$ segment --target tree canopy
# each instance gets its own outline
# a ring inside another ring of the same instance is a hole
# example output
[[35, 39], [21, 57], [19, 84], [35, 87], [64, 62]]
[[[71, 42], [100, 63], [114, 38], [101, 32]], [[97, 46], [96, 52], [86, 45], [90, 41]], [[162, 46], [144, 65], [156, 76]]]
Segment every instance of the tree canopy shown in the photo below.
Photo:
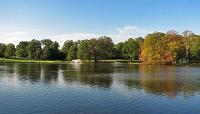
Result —
[[19, 58], [27, 58], [28, 56], [28, 48], [29, 42], [25, 41], [23, 41], [19, 43], [16, 48], [16, 57]]
[[9, 45], [8, 43], [4, 52], [4, 56], [7, 58], [13, 58], [11, 57], [15, 56], [15, 45], [11, 43], [9, 43]]
[[6, 48], [6, 44], [0, 43], [0, 57], [4, 57], [4, 52]]
[[29, 59], [57, 60], [66, 60], [70, 61], [75, 59], [88, 60], [99, 61], [97, 60], [116, 59], [124, 59], [132, 61], [134, 60], [138, 60], [146, 64], [170, 64], [174, 62], [179, 63], [180, 61], [193, 62], [200, 62], [200, 36], [188, 30], [185, 31], [181, 34], [175, 31], [171, 30], [166, 33], [158, 32], [151, 33], [146, 35], [146, 37], [130, 38], [126, 41], [117, 43], [114, 43], [111, 37], [105, 36], [94, 38], [76, 41], [70, 40], [65, 41], [63, 46], [60, 49], [59, 43], [50, 39], [45, 39], [40, 41], [34, 39], [30, 41], [22, 41], [16, 46], [16, 50], [14, 44], [7, 44], [0, 43], [0, 57], [10, 58]]

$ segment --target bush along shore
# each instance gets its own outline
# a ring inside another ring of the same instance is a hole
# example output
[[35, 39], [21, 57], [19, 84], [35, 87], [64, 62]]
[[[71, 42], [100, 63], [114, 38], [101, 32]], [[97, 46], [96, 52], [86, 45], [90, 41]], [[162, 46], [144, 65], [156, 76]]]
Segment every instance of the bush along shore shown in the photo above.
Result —
[[145, 64], [165, 64], [192, 63], [200, 61], [200, 36], [188, 30], [187, 30], [180, 34], [175, 31], [169, 31], [166, 33], [156, 32], [149, 34], [144, 37], [130, 38], [126, 41], [114, 44], [113, 40], [110, 37], [104, 36], [98, 38], [94, 38], [76, 41], [70, 40], [65, 41], [63, 46], [61, 48], [57, 41], [53, 41], [49, 39], [45, 39], [40, 41], [35, 39], [28, 41], [21, 41], [19, 44], [15, 45], [11, 43], [7, 44], [0, 43], [0, 61], [7, 62], [27, 62], [60, 63], [64, 63], [62, 62], [68, 63], [73, 60], [80, 59], [85, 62], [115, 62], [138, 63], [140, 61]]

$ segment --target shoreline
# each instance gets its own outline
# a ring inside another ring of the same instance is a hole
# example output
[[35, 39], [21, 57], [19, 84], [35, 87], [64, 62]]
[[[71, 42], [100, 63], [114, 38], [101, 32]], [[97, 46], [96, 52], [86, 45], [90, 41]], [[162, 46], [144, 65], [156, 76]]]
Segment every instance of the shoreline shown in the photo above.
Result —
[[[2, 62], [7, 63], [50, 63], [54, 64], [52, 63], [57, 64], [71, 64], [71, 61], [59, 60], [38, 60], [22, 59], [12, 59], [0, 58], [0, 63], [4, 63]], [[83, 64], [88, 64], [93, 63], [97, 64], [100, 63], [98, 64], [103, 63], [123, 63], [132, 64], [136, 64], [151, 65], [162, 65], [160, 64], [144, 64], [139, 61], [135, 61], [131, 62], [128, 60], [117, 59], [115, 60], [100, 60], [96, 62], [92, 61], [94, 60], [90, 61], [83, 61], [82, 65]], [[196, 62], [198, 63], [190, 63], [174, 64], [170, 64], [173, 65], [199, 65], [200, 63]], [[162, 64], [165, 65], [167, 64]]]
[[[23, 59], [12, 59], [0, 58], [0, 62], [15, 63], [62, 63], [67, 64], [71, 63], [71, 61], [59, 60], [37, 60]], [[129, 63], [129, 60], [121, 60], [115, 59], [117, 60], [99, 60], [98, 62], [90, 61], [83, 61], [83, 63], [118, 63], [116, 62], [123, 63]], [[140, 62], [138, 61], [135, 61], [132, 63], [129, 64], [137, 64]]]
[[0, 58], [0, 62], [13, 63], [69, 63], [69, 61], [55, 60], [36, 60], [22, 59], [12, 59]]

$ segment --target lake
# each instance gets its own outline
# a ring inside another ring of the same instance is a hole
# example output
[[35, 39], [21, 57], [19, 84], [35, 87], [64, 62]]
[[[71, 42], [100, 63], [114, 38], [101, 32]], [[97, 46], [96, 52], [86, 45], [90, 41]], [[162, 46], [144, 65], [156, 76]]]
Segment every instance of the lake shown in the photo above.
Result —
[[0, 114], [59, 114], [74, 114], [78, 113], [85, 114], [131, 114], [135, 113], [146, 114], [200, 114], [200, 66], [196, 65], [174, 65], [170, 66], [162, 65], [153, 65], [107, 64], [51, 64], [29, 63], [0, 63]]

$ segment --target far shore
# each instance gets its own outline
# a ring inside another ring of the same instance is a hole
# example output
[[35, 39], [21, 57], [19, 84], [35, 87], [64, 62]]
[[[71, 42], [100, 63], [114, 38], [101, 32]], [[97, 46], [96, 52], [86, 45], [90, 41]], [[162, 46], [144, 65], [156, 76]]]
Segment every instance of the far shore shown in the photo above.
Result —
[[[71, 61], [61, 60], [38, 60], [22, 59], [15, 59], [17, 58], [10, 59], [4, 58], [0, 58], [0, 63], [4, 63], [2, 62], [7, 63], [44, 63], [59, 64], [69, 64], [73, 63]], [[141, 62], [137, 60], [130, 62], [130, 60], [117, 59], [115, 60], [99, 60], [96, 62], [93, 61], [95, 60], [87, 61], [89, 60], [83, 61], [83, 64], [98, 63], [120, 63], [135, 64], [142, 64]], [[174, 64], [170, 64], [173, 65], [199, 65], [200, 63], [198, 62], [194, 63], [188, 63]], [[161, 64], [152, 64], [155, 65], [161, 65]], [[163, 64], [162, 65], [166, 65], [167, 64]], [[149, 63], [148, 65], [150, 65]]]
[[[59, 60], [37, 60], [23, 59], [12, 59], [0, 58], [0, 62], [15, 63], [58, 63], [67, 64], [71, 63], [71, 61]], [[125, 63], [130, 63], [130, 61], [128, 60], [122, 60], [116, 59], [118, 60], [99, 60], [98, 62], [90, 61], [83, 61], [83, 63], [118, 63], [116, 62]], [[135, 61], [131, 62], [131, 64], [137, 64], [141, 62], [138, 61]]]

